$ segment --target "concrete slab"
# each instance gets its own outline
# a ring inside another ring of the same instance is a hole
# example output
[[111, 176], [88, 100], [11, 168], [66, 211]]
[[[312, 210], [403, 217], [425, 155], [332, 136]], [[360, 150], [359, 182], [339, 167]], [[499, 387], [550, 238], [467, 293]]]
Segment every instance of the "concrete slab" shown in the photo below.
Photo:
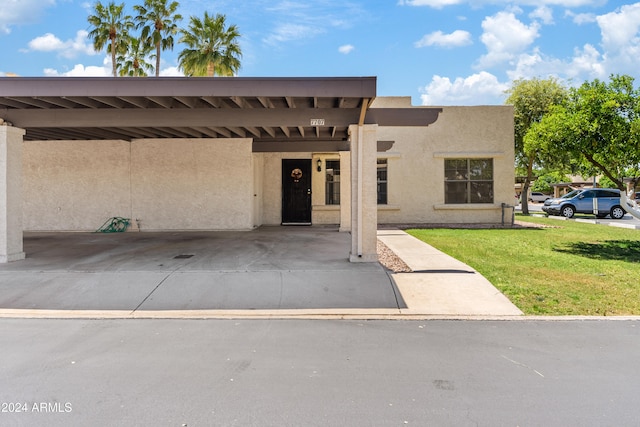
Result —
[[380, 271], [315, 271], [303, 270], [299, 271], [208, 272], [177, 272], [168, 277], [148, 299], [140, 306], [138, 310], [240, 310], [309, 309], [356, 308], [398, 308], [398, 303], [388, 276]]
[[523, 314], [475, 270], [400, 230], [381, 230], [378, 237], [413, 269], [413, 273], [391, 274], [378, 263], [350, 263], [348, 259], [351, 241], [350, 233], [339, 233], [335, 227], [265, 227], [253, 231], [239, 232], [94, 233], [25, 233], [24, 246], [28, 259], [0, 266], [0, 317], [69, 317], [98, 318], [219, 317], [294, 318], [298, 317], [389, 318], [400, 316], [515, 316]]
[[167, 274], [155, 272], [104, 272], [100, 273], [62, 272], [11, 271], [13, 272], [0, 272], [0, 309], [95, 310], [118, 310], [133, 311], [156, 287]]
[[391, 275], [408, 308], [402, 313], [428, 313], [436, 315], [482, 315], [505, 316], [522, 315], [523, 313], [483, 276], [472, 268], [401, 230], [378, 230], [378, 238], [406, 263], [414, 271], [410, 273], [400, 273]]
[[287, 310], [332, 309], [397, 309], [402, 307], [394, 284], [384, 268], [377, 263], [349, 263], [348, 258], [351, 236], [332, 227], [265, 227], [254, 231], [218, 232], [114, 233], [26, 233], [24, 241], [28, 259], [0, 266], [0, 310], [75, 310], [94, 311], [117, 310], [127, 313], [135, 311], [190, 310]]
[[474, 271], [471, 267], [447, 255], [427, 244], [401, 230], [378, 230], [378, 239], [381, 241], [395, 253], [410, 267], [413, 272], [431, 271], [470, 272]]
[[487, 280], [477, 272], [473, 273], [404, 273], [394, 274], [393, 277], [408, 308], [404, 313], [429, 313], [434, 315], [503, 316], [514, 316], [524, 314], [515, 306]]

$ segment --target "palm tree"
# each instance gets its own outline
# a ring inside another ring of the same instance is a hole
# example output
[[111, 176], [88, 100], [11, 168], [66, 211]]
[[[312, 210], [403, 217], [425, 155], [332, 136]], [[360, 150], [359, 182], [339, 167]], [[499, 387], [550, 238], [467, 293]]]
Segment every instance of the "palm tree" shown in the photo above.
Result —
[[167, 4], [167, 0], [145, 0], [143, 5], [137, 5], [133, 6], [139, 15], [135, 18], [138, 28], [142, 27], [142, 40], [156, 48], [156, 55], [155, 75], [159, 76], [160, 67], [161, 51], [167, 49], [172, 50], [174, 45], [173, 35], [177, 34], [178, 30], [177, 22], [179, 22], [183, 17], [175, 12], [180, 4], [176, 1]]
[[117, 6], [113, 0], [106, 6], [99, 1], [94, 6], [95, 14], [88, 17], [88, 21], [93, 28], [89, 33], [88, 36], [93, 39], [93, 45], [96, 50], [100, 51], [106, 46], [111, 55], [113, 77], [117, 76], [116, 69], [117, 71], [116, 53], [121, 51], [126, 48], [126, 43], [128, 40], [128, 31], [134, 26], [130, 15], [124, 15], [124, 2]]
[[241, 49], [237, 41], [240, 36], [236, 25], [225, 26], [225, 16], [218, 14], [214, 17], [205, 12], [203, 21], [196, 17], [191, 16], [188, 30], [181, 30], [182, 36], [179, 41], [188, 45], [179, 55], [179, 65], [188, 76], [207, 76], [212, 77], [216, 74], [222, 76], [233, 76], [240, 67]]
[[[126, 50], [118, 55], [119, 71], [119, 76], [142, 77], [147, 76], [149, 72], [153, 70], [153, 66], [145, 60], [150, 56], [153, 47], [146, 44], [140, 38], [131, 38], [129, 42]], [[151, 56], [153, 59], [154, 55]]]

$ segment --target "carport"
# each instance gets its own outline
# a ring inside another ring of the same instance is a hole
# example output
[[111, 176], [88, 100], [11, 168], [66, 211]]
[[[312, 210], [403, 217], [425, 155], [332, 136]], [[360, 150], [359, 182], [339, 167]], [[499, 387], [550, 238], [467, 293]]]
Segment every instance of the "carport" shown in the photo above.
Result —
[[[376, 202], [376, 156], [380, 143], [377, 138], [377, 126], [426, 126], [436, 121], [441, 110], [437, 108], [369, 108], [376, 95], [376, 77], [354, 77], [350, 78], [0, 78], [0, 263], [24, 259], [23, 240], [23, 206], [26, 201], [23, 190], [23, 145], [30, 141], [159, 141], [228, 140], [247, 148], [249, 156], [243, 165], [253, 169], [250, 173], [255, 176], [255, 167], [250, 158], [251, 153], [278, 153], [339, 152], [346, 180], [340, 184], [344, 195], [340, 208], [340, 230], [351, 232], [350, 261], [355, 262], [372, 262], [376, 260], [377, 207]], [[241, 191], [253, 197], [244, 199], [245, 206], [253, 206], [253, 225], [259, 225], [259, 204], [253, 200], [270, 197], [257, 191], [260, 185], [253, 182]], [[311, 192], [300, 184], [291, 193], [292, 200], [286, 200], [285, 190], [281, 195], [283, 210], [286, 203], [295, 204]], [[284, 171], [281, 176], [299, 183], [299, 167], [292, 163], [292, 172]], [[306, 219], [293, 216], [293, 223], [307, 224]], [[238, 190], [226, 188], [228, 195]], [[312, 159], [306, 159], [307, 168]]]

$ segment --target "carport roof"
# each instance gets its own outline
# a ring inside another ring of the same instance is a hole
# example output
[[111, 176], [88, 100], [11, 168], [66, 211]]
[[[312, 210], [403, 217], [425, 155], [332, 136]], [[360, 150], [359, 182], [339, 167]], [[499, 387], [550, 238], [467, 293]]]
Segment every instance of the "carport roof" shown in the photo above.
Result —
[[0, 79], [0, 118], [27, 131], [24, 140], [59, 140], [165, 138], [253, 138], [254, 144], [290, 141], [303, 142], [343, 142], [348, 140], [348, 125], [369, 123], [407, 125], [414, 124], [426, 125], [436, 120], [439, 109], [412, 114], [406, 108], [402, 113], [381, 109], [371, 113], [369, 107], [376, 94], [376, 77], [286, 78], [200, 78], [174, 77], [118, 78], [6, 77]]
[[[376, 96], [376, 79], [371, 77], [359, 78], [62, 78], [0, 78], [0, 117], [26, 130], [25, 140], [90, 139], [104, 139], [232, 137], [268, 141], [286, 140], [293, 137], [299, 140], [342, 140], [346, 138], [347, 125], [358, 121], [362, 106]], [[312, 119], [325, 119], [325, 126], [312, 126]]]

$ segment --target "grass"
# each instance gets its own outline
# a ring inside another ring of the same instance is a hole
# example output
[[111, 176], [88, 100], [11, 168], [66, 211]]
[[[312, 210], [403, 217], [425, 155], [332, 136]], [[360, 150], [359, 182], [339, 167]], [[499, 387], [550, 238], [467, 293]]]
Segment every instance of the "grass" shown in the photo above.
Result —
[[407, 232], [476, 269], [526, 314], [533, 315], [640, 315], [640, 230], [626, 229], [608, 226], [532, 217], [519, 216], [517, 220], [552, 226], [547, 228], [490, 229], [414, 229]]

